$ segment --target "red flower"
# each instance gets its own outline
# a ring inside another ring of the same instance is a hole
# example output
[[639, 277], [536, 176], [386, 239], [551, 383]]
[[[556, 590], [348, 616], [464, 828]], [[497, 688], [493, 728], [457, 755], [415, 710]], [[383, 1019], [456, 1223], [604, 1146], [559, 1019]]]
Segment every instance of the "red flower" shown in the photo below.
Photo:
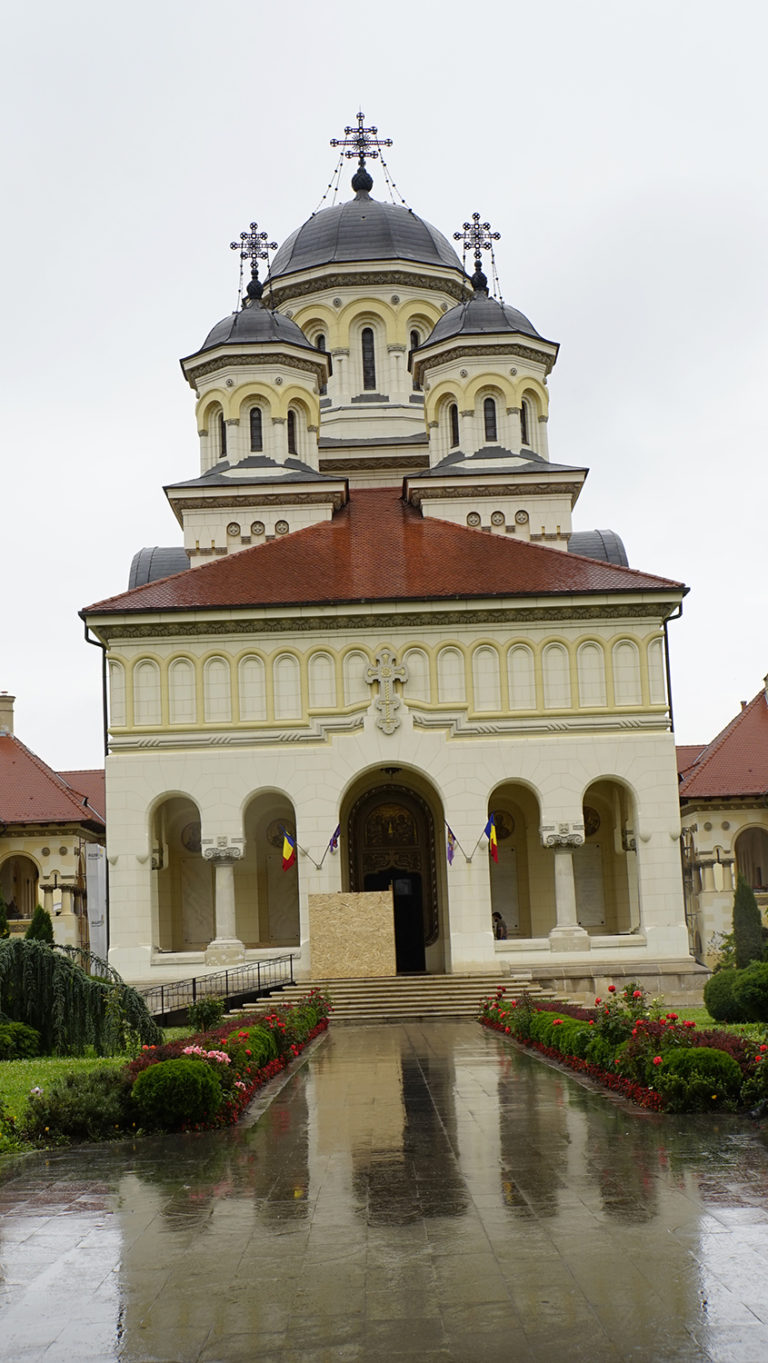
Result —
[[635, 990], [633, 993], [633, 998], [637, 999], [642, 998], [642, 991], [640, 990]]
[[653, 1065], [660, 1065], [662, 1062], [662, 1058], [659, 1054], [653, 1058]]
[[613, 993], [615, 993], [615, 985], [609, 985], [608, 988], [608, 992]]
[[691, 1020], [686, 1020], [683, 1022], [683, 1026], [690, 1029], [695, 1027], [696, 1025], [695, 1021]]
[[602, 1001], [601, 997], [596, 997], [595, 1000], [595, 1005], [600, 1005]]
[[562, 1025], [562, 1019], [554, 1019], [553, 1022], [553, 1026], [560, 1025]]
[[587, 1025], [594, 1026], [594, 1019], [590, 1019]]
[[670, 1012], [665, 1016], [670, 1020], [674, 1021], [678, 1020], [679, 1015], [674, 1012]]
[[766, 1052], [767, 1049], [768, 1051], [768, 1046], [765, 1044], [761, 1044], [759, 1047], [760, 1052], [762, 1053]]

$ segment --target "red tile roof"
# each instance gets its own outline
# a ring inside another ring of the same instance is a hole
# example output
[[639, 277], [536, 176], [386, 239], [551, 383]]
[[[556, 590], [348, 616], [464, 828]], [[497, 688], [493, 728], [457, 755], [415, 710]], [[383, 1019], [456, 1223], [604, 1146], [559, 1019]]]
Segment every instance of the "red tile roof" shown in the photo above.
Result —
[[85, 792], [78, 791], [61, 775], [55, 772], [15, 736], [5, 732], [0, 734], [0, 824], [37, 823], [77, 823], [98, 828], [103, 827], [104, 821], [102, 814], [83, 804]]
[[768, 705], [765, 690], [761, 690], [701, 753], [698, 759], [687, 773], [680, 787], [681, 799], [747, 796], [765, 796], [768, 792]]
[[86, 608], [81, 615], [208, 608], [212, 609], [352, 602], [458, 599], [494, 596], [507, 597], [574, 593], [679, 592], [686, 590], [676, 581], [461, 526], [427, 516], [403, 501], [397, 488], [355, 490], [346, 506], [334, 514], [333, 519], [106, 599]]
[[82, 795], [87, 797], [90, 808], [98, 812], [100, 816], [104, 817], [106, 808], [105, 789], [105, 769], [80, 769], [72, 771], [64, 771], [57, 773], [65, 782]]
[[676, 749], [678, 777], [681, 781], [699, 757], [703, 751], [706, 745], [702, 744], [694, 745], [677, 745]]

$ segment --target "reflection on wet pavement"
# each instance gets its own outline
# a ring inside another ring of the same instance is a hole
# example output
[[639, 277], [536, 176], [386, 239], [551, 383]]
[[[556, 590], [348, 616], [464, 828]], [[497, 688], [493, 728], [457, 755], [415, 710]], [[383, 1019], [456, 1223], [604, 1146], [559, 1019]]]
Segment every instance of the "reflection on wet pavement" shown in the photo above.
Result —
[[632, 1108], [504, 1045], [496, 1036], [469, 1022], [332, 1030], [289, 1077], [268, 1107], [262, 1101], [236, 1130], [29, 1156], [0, 1164], [0, 1356], [6, 1363], [122, 1360], [126, 1363], [325, 1363], [334, 1360], [512, 1363], [763, 1363], [768, 1351], [768, 1135], [740, 1118], [667, 1118]]

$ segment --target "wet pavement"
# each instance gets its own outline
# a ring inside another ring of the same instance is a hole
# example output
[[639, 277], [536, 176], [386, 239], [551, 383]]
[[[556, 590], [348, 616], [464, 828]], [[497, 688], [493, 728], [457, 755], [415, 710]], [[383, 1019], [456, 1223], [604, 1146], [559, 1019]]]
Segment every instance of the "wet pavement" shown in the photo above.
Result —
[[511, 1363], [763, 1363], [768, 1356], [768, 1132], [740, 1118], [672, 1118], [643, 1112], [507, 1046], [495, 1035], [469, 1023], [332, 1029], [235, 1130], [56, 1152], [0, 1161], [0, 1357], [4, 1363], [107, 1363], [330, 1363], [334, 1360]]

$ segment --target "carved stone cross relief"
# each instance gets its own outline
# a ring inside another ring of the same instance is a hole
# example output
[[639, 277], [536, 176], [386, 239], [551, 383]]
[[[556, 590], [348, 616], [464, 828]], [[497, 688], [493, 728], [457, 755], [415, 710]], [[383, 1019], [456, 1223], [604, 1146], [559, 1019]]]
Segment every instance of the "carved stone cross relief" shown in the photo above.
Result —
[[386, 734], [392, 734], [400, 725], [401, 721], [396, 712], [402, 704], [401, 699], [395, 692], [395, 681], [405, 682], [408, 675], [406, 665], [396, 663], [395, 655], [389, 648], [383, 648], [376, 656], [376, 667], [370, 666], [366, 669], [365, 679], [368, 684], [379, 683], [379, 692], [375, 705], [378, 712], [376, 724]]

